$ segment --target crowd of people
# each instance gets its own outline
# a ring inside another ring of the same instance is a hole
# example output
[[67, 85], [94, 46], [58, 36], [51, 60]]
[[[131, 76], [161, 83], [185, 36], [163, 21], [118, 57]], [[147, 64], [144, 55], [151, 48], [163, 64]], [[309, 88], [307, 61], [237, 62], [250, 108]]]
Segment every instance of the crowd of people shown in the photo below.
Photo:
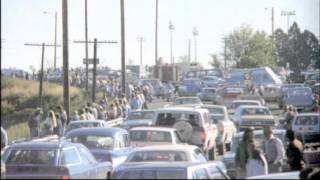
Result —
[[264, 127], [264, 135], [265, 139], [262, 145], [261, 149], [257, 148], [254, 136], [254, 128], [247, 128], [244, 132], [242, 140], [240, 143], [236, 152], [236, 157], [235, 157], [237, 168], [237, 178], [243, 179], [247, 177], [260, 175], [264, 175], [272, 173], [282, 172], [282, 168], [285, 162], [287, 162], [289, 166], [291, 171], [299, 171], [303, 170], [304, 166], [303, 155], [303, 144], [295, 137], [295, 133], [290, 129], [287, 129], [286, 133], [286, 137], [289, 143], [286, 149], [284, 145], [281, 140], [273, 135], [272, 127]]

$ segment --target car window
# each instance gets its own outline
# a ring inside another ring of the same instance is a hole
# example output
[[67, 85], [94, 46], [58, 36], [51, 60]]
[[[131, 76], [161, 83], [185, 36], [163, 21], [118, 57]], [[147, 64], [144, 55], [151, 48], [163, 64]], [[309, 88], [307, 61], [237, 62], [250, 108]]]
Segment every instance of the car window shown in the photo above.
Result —
[[200, 169], [195, 169], [193, 173], [194, 180], [195, 179], [208, 179], [210, 178], [208, 174], [205, 169], [206, 168], [198, 168]]
[[176, 121], [177, 123], [178, 119], [180, 121], [189, 121], [192, 126], [196, 126], [197, 127], [201, 125], [200, 122], [200, 118], [198, 113], [186, 113], [175, 112], [171, 113], [160, 113], [158, 114], [156, 124], [160, 126], [168, 126], [172, 127]]
[[56, 150], [54, 149], [52, 150], [11, 150], [11, 151], [7, 159], [6, 164], [13, 165], [15, 164], [19, 165], [24, 164], [36, 164], [53, 165], [55, 164]]
[[196, 148], [192, 154], [193, 154], [194, 158], [200, 162], [207, 162], [207, 159], [203, 153], [199, 148]]
[[299, 118], [298, 116], [295, 122], [295, 125], [310, 125], [315, 126], [313, 125], [318, 125], [319, 121], [319, 117], [317, 116], [300, 116]]
[[271, 113], [269, 109], [263, 108], [243, 108], [241, 114], [244, 115], [271, 115]]
[[74, 142], [80, 143], [84, 145], [88, 148], [99, 148], [108, 149], [112, 149], [114, 144], [114, 140], [113, 137], [103, 136], [87, 135], [89, 136], [76, 136], [71, 138], [71, 141]]
[[217, 167], [209, 166], [208, 169], [209, 175], [211, 179], [226, 179], [225, 176], [223, 176], [219, 170], [218, 171]]
[[78, 152], [75, 148], [65, 148], [67, 149], [63, 149], [62, 158], [62, 163], [60, 164], [64, 165], [68, 165], [79, 164], [80, 162], [80, 158]]
[[185, 152], [181, 151], [161, 151], [153, 150], [155, 151], [149, 150], [151, 151], [137, 151], [133, 153], [128, 157], [127, 162], [133, 162], [150, 161], [189, 161]]
[[136, 141], [144, 141], [161, 142], [172, 142], [171, 132], [159, 131], [132, 131], [130, 132], [131, 140]]
[[86, 163], [91, 164], [96, 162], [96, 160], [92, 154], [86, 149], [82, 147], [79, 148], [80, 155], [83, 161], [84, 160]]
[[137, 111], [135, 112], [130, 112], [127, 119], [125, 120], [130, 120], [145, 119], [153, 119], [153, 118], [155, 114], [155, 112], [151, 111], [145, 112], [147, 111]]

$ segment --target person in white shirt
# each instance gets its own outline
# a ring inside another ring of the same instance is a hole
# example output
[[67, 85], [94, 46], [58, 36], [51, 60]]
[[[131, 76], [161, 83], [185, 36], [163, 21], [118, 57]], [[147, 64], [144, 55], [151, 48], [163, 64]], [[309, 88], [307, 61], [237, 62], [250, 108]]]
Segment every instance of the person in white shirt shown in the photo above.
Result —
[[249, 158], [246, 165], [246, 177], [262, 175], [267, 175], [268, 173], [268, 165], [266, 159], [263, 154], [259, 149], [255, 148], [253, 143], [250, 145], [252, 150], [248, 151]]
[[272, 128], [270, 127], [265, 127], [264, 129], [264, 133], [266, 140], [264, 143], [264, 147], [263, 147], [266, 158], [268, 165], [268, 169], [270, 173], [282, 172], [282, 168], [283, 160], [285, 156], [285, 153], [284, 146], [281, 140], [273, 135]]

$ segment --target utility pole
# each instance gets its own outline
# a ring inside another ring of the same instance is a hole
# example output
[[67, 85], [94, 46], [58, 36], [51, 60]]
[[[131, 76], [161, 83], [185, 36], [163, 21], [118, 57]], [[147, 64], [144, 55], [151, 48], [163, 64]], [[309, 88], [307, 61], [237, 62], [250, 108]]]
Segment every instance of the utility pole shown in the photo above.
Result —
[[226, 74], [227, 68], [227, 47], [226, 49], [227, 45], [227, 38], [224, 38], [224, 69]]
[[188, 39], [188, 63], [190, 66], [191, 56], [191, 41], [192, 40]]
[[[91, 101], [94, 102], [95, 102], [95, 96], [96, 90], [95, 92], [96, 86], [96, 80], [95, 82], [96, 74], [96, 67], [95, 67], [97, 63], [97, 44], [114, 44], [119, 42], [115, 41], [98, 41], [95, 37], [94, 41], [81, 41], [77, 40], [79, 41], [74, 41], [74, 43], [83, 43], [90, 44], [88, 43], [92, 44], [93, 42], [94, 46], [94, 54], [93, 65], [94, 63], [93, 76], [92, 97]], [[91, 59], [85, 59], [85, 64], [89, 64], [89, 60]]]
[[197, 29], [196, 28], [196, 27], [193, 28], [194, 42], [194, 49], [195, 53], [194, 51], [195, 55], [195, 62], [197, 62], [197, 38], [196, 38], [199, 34]]
[[158, 0], [156, 0], [156, 12], [155, 27], [155, 65], [157, 64], [158, 58]]
[[[87, 0], [85, 0], [85, 42], [86, 40], [85, 47], [85, 58], [88, 59], [88, 42], [87, 44], [88, 38], [88, 26], [87, 11]], [[87, 93], [88, 93], [89, 89], [88, 84], [88, 60], [86, 63], [86, 80], [85, 85]]]
[[45, 47], [58, 47], [56, 46], [60, 47], [60, 45], [56, 45], [56, 44], [54, 45], [42, 43], [43, 44], [31, 43], [26, 43], [23, 45], [28, 46], [35, 46], [40, 47], [41, 45], [42, 49], [41, 64], [40, 76], [39, 91], [39, 102], [38, 106], [41, 108], [42, 108], [42, 104], [43, 90], [43, 79], [44, 63], [44, 59]]
[[170, 36], [170, 58], [171, 64], [175, 63], [173, 61], [173, 50], [172, 47], [173, 49], [172, 42], [172, 33], [174, 29], [174, 27], [171, 20], [170, 22], [169, 20], [169, 24]]
[[[96, 74], [97, 58], [97, 40], [95, 37], [94, 42], [94, 55], [93, 59], [94, 63], [93, 74], [93, 82], [92, 93], [93, 91], [92, 96], [92, 102], [95, 102], [96, 96]], [[88, 59], [86, 63], [88, 64]], [[86, 43], [88, 43], [87, 40]]]
[[66, 109], [67, 119], [67, 124], [69, 123], [70, 117], [69, 106], [70, 102], [69, 95], [69, 62], [68, 39], [68, 1], [66, 0], [62, 0], [62, 32], [63, 38], [62, 36], [63, 44], [63, 87], [63, 91], [64, 107], [65, 111]]
[[140, 43], [140, 73], [142, 73], [143, 65], [143, 46], [142, 45], [144, 41], [144, 38], [143, 37], [139, 37], [137, 38]]
[[125, 84], [126, 86], [125, 79], [126, 74], [125, 65], [125, 29], [124, 8], [124, 0], [122, 0], [120, 1], [121, 17], [121, 62], [122, 78], [122, 93], [125, 93], [126, 91], [126, 89]]

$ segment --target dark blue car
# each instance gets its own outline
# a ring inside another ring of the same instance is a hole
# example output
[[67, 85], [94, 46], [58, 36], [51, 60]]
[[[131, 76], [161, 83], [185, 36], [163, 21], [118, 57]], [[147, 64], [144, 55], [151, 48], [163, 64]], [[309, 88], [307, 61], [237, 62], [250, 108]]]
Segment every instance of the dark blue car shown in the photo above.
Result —
[[124, 162], [133, 149], [133, 148], [130, 144], [130, 140], [128, 131], [124, 129], [120, 128], [113, 128], [97, 127], [95, 128], [84, 128], [76, 129], [71, 131], [66, 135], [66, 139], [74, 142], [81, 143], [87, 147], [92, 153], [99, 162], [103, 162], [108, 161], [112, 163], [113, 167], [115, 167]]
[[204, 83], [199, 79], [186, 79], [182, 81], [179, 87], [179, 88], [178, 92], [179, 96], [195, 96], [200, 92], [203, 87], [205, 87]]
[[291, 105], [295, 106], [298, 110], [311, 111], [312, 111], [315, 100], [312, 93], [311, 88], [307, 87], [303, 87], [299, 88], [288, 89], [287, 94], [284, 98], [285, 105]]

